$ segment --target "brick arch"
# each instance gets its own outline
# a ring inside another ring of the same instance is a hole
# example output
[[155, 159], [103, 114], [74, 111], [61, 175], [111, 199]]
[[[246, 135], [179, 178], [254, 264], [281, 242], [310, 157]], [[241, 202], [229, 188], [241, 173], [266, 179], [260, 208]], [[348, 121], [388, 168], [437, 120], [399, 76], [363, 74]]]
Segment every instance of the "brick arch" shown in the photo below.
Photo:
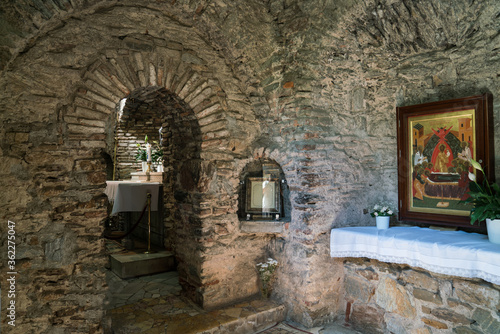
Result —
[[[75, 102], [75, 108], [80, 107], [88, 108], [89, 105], [94, 105], [111, 114], [120, 99], [129, 95], [133, 90], [143, 87], [155, 86], [163, 87], [181, 98], [195, 113], [201, 125], [208, 124], [215, 114], [221, 115], [217, 119], [224, 118], [221, 100], [218, 95], [221, 90], [216, 79], [202, 66], [196, 66], [203, 69], [203, 73], [195, 68], [195, 64], [156, 53], [131, 52], [127, 54], [111, 58], [102, 57], [93, 64], [85, 74], [84, 86], [77, 91]], [[201, 131], [209, 138], [215, 138], [215, 134], [210, 134], [210, 128]]]
[[202, 150], [214, 153], [231, 153], [230, 132], [228, 128], [228, 113], [223, 106], [228, 103], [219, 96], [224, 96], [218, 82], [205, 66], [192, 62], [204, 62], [195, 56], [189, 61], [185, 61], [180, 58], [174, 58], [166, 54], [135, 51], [130, 51], [123, 55], [117, 55], [113, 57], [102, 56], [90, 66], [83, 76], [83, 84], [76, 90], [72, 104], [63, 114], [66, 127], [65, 133], [69, 144], [86, 147], [101, 148], [105, 150], [111, 155], [113, 149], [109, 143], [104, 147], [104, 141], [112, 135], [105, 130], [112, 123], [116, 123], [116, 112], [119, 101], [124, 97], [128, 97], [135, 90], [146, 88], [159, 91], [163, 90], [175, 96], [190, 109], [199, 125]]
[[[166, 189], [170, 192], [167, 202], [175, 203], [168, 207], [173, 218], [166, 222], [168, 230], [183, 238], [182, 242], [170, 242], [176, 247], [183, 247], [177, 253], [180, 279], [191, 298], [201, 303], [203, 299], [197, 291], [204, 280], [200, 272], [194, 272], [191, 268], [201, 268], [202, 259], [199, 254], [198, 239], [204, 226], [210, 225], [211, 216], [207, 214], [199, 215], [203, 208], [212, 198], [225, 197], [233, 190], [217, 185], [221, 177], [217, 171], [217, 166], [230, 164], [229, 159], [234, 159], [233, 150], [229, 144], [230, 136], [227, 121], [227, 113], [218, 82], [204, 66], [174, 58], [160, 53], [153, 53], [128, 51], [126, 54], [113, 57], [101, 57], [90, 66], [83, 76], [83, 83], [75, 92], [72, 105], [63, 112], [67, 142], [70, 147], [91, 147], [112, 153], [112, 146], [104, 143], [111, 134], [106, 129], [116, 122], [116, 111], [119, 101], [139, 89], [150, 88], [166, 95], [171, 101], [165, 105], [181, 104], [184, 113], [174, 114], [167, 112], [164, 122], [167, 126], [165, 136], [172, 139], [166, 141], [173, 146], [172, 157], [181, 163], [175, 168], [166, 168]], [[187, 150], [188, 155], [180, 159], [176, 154], [189, 145], [196, 145], [199, 149]], [[178, 133], [179, 125], [187, 122], [192, 125], [184, 127], [189, 133]], [[207, 194], [203, 191], [210, 188], [210, 184], [217, 189], [217, 194]], [[218, 156], [223, 156], [224, 160], [220, 163]]]

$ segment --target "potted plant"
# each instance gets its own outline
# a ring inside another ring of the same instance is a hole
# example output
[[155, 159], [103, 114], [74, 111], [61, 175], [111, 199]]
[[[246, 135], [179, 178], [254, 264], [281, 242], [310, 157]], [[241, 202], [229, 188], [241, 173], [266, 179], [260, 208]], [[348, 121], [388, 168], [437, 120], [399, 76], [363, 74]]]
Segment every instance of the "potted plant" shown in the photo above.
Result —
[[390, 217], [394, 215], [394, 211], [391, 209], [389, 205], [377, 204], [373, 207], [372, 213], [371, 211], [370, 215], [376, 218], [376, 223], [377, 229], [386, 229], [389, 227], [389, 223]]
[[481, 166], [478, 162], [471, 158], [470, 160], [471, 164], [475, 170], [480, 170], [484, 177], [484, 179], [481, 186], [476, 180], [476, 175], [469, 171], [469, 178], [472, 182], [469, 182], [469, 189], [468, 193], [470, 197], [463, 201], [474, 204], [470, 214], [471, 220], [471, 225], [478, 221], [486, 220], [488, 237], [491, 243], [500, 244], [500, 186], [495, 183], [489, 183]]
[[[142, 165], [142, 170], [144, 173], [147, 169], [147, 152], [146, 150], [142, 148], [141, 144], [137, 143], [136, 145], [137, 145], [136, 161], [141, 161]], [[147, 145], [148, 141], [148, 137], [146, 134], [145, 138], [145, 142]]]
[[259, 276], [261, 280], [261, 290], [263, 297], [268, 298], [272, 290], [274, 282], [276, 278], [275, 276], [275, 272], [278, 266], [278, 261], [271, 258], [268, 258], [267, 262], [262, 263], [258, 263], [257, 265], [259, 272]]
[[156, 163], [157, 165], [157, 172], [163, 172], [163, 150], [159, 143], [155, 141], [153, 141], [154, 146], [153, 148], [152, 157], [152, 161]]

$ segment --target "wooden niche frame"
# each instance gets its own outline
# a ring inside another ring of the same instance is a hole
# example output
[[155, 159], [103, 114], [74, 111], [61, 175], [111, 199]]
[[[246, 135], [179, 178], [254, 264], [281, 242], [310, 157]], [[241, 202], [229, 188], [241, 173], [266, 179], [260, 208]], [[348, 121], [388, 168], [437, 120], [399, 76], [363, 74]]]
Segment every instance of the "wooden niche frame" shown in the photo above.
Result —
[[[467, 197], [468, 185], [468, 172], [475, 172], [466, 162], [469, 155], [481, 163], [488, 179], [493, 182], [494, 176], [492, 106], [492, 94], [488, 94], [409, 106], [397, 107], [398, 185], [398, 194], [399, 220], [426, 224], [484, 229], [484, 223], [470, 225], [470, 205], [459, 202]], [[478, 173], [477, 177], [480, 182], [483, 176]]]

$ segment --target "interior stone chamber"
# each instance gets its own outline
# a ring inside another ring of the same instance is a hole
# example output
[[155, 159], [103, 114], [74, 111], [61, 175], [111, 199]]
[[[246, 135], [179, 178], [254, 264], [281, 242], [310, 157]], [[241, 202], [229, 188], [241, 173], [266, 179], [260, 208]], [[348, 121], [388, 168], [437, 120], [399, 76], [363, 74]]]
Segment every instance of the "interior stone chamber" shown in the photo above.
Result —
[[[135, 158], [137, 144], [143, 145], [145, 136], [160, 143], [164, 153], [161, 209], [155, 246], [172, 253], [183, 295], [208, 311], [261, 297], [256, 264], [270, 257], [278, 261], [277, 282], [270, 298], [285, 307], [286, 319], [311, 327], [331, 321], [345, 321], [362, 331], [372, 327], [376, 333], [487, 333], [499, 330], [499, 287], [479, 279], [440, 275], [422, 269], [365, 259], [334, 259], [329, 256], [329, 236], [332, 228], [375, 225], [367, 210], [378, 200], [398, 201], [397, 130], [396, 107], [489, 93], [493, 96], [494, 175], [500, 176], [500, 102], [499, 21], [499, 1], [394, 1], [198, 0], [152, 1], [73, 0], [45, 1], [5, 1], [0, 4], [0, 188], [0, 211], [4, 222], [16, 222], [17, 324], [12, 333], [100, 333], [103, 329], [107, 258], [104, 235], [111, 204], [104, 193], [108, 179], [126, 180], [141, 167]], [[254, 203], [268, 211], [256, 217], [247, 201], [249, 177], [256, 182], [272, 182], [273, 200], [264, 199], [261, 193]], [[0, 235], [7, 235], [7, 224], [0, 224]], [[2, 300], [8, 300], [6, 289], [2, 289]]]

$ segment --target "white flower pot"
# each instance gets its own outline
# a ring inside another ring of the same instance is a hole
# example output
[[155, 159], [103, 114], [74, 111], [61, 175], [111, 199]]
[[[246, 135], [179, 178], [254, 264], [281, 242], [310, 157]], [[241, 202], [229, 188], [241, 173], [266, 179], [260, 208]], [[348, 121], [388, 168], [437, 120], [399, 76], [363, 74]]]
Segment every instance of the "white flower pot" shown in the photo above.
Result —
[[142, 161], [142, 167], [141, 165], [142, 169], [142, 172], [146, 172], [147, 170], [148, 164], [147, 166], [147, 161]]
[[490, 220], [492, 219], [486, 219], [487, 228], [487, 232], [489, 240], [491, 243], [500, 244], [500, 219]]
[[377, 216], [376, 219], [376, 223], [377, 229], [385, 229], [389, 228], [389, 224], [390, 216]]

